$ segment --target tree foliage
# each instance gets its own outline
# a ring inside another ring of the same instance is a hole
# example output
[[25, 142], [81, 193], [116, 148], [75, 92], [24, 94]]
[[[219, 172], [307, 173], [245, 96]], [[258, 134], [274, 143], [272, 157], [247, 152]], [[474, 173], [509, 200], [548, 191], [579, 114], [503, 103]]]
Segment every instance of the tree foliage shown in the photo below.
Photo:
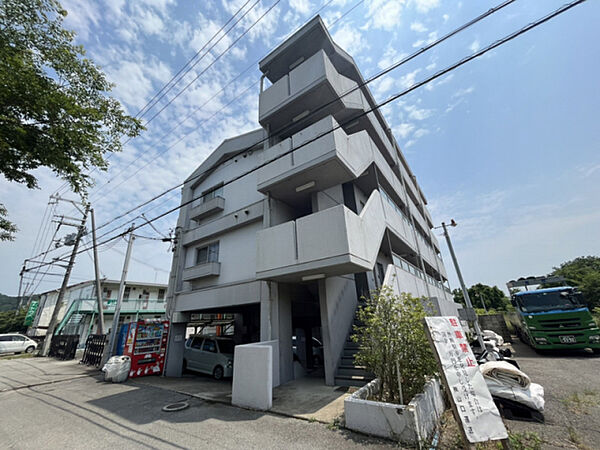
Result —
[[[126, 114], [118, 101], [106, 94], [113, 88], [97, 65], [85, 56], [84, 47], [73, 44], [74, 32], [63, 29], [63, 21], [67, 13], [56, 0], [1, 0], [0, 5], [0, 115], [0, 172], [7, 180], [25, 184], [30, 188], [38, 187], [38, 182], [32, 171], [42, 166], [47, 167], [67, 181], [75, 192], [84, 193], [91, 183], [84, 173], [92, 167], [106, 169], [105, 153], [121, 150], [121, 136], [136, 136], [143, 128], [138, 120]], [[2, 222], [3, 228], [10, 235], [15, 231]]]
[[7, 211], [4, 205], [0, 203], [0, 241], [14, 240], [14, 234], [17, 230], [16, 226], [8, 220], [7, 215]]
[[403, 399], [406, 404], [418, 393], [423, 391], [425, 381], [437, 371], [437, 365], [424, 330], [423, 319], [426, 315], [422, 299], [416, 298], [406, 293], [395, 295], [390, 287], [384, 286], [379, 290], [374, 292], [364, 307], [359, 309], [358, 318], [364, 325], [355, 327], [355, 333], [352, 338], [359, 344], [359, 350], [355, 357], [356, 362], [366, 366], [381, 382], [381, 389], [378, 395], [378, 400], [400, 404], [396, 363], [398, 363], [402, 387]]
[[[501, 289], [496, 286], [492, 287], [484, 284], [479, 283], [468, 288], [468, 293], [474, 308], [479, 308], [483, 309], [483, 304], [485, 304], [487, 310], [505, 311], [510, 304], [509, 300]], [[466, 305], [462, 291], [459, 289], [454, 289], [452, 292], [454, 297], [454, 301], [461, 304]]]
[[15, 310], [9, 311], [0, 312], [0, 334], [5, 333], [14, 332], [25, 333], [27, 329], [27, 326], [23, 325], [25, 317], [27, 312], [27, 308], [22, 308], [19, 312], [15, 317]]
[[591, 309], [596, 307], [600, 307], [600, 257], [592, 256], [579, 257], [569, 261], [562, 263], [559, 267], [555, 267], [549, 276], [561, 276], [565, 278], [567, 284], [579, 288], [583, 294], [586, 301]]

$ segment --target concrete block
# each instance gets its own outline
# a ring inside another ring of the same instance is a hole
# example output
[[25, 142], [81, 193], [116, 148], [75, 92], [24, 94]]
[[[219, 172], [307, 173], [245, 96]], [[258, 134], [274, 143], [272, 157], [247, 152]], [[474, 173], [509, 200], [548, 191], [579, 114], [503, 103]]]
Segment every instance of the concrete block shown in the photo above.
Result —
[[394, 439], [408, 445], [417, 445], [428, 438], [437, 427], [441, 416], [445, 408], [439, 381], [435, 379], [428, 382], [424, 388], [424, 392], [414, 397], [408, 405], [400, 405], [369, 400], [368, 398], [377, 393], [380, 387], [379, 379], [375, 379], [346, 399], [344, 405], [346, 428], [372, 435]]
[[273, 372], [273, 349], [271, 345], [263, 345], [259, 343], [241, 345], [235, 346], [234, 361], [234, 368], [232, 392], [232, 404], [238, 406], [261, 410], [269, 410], [272, 406]]

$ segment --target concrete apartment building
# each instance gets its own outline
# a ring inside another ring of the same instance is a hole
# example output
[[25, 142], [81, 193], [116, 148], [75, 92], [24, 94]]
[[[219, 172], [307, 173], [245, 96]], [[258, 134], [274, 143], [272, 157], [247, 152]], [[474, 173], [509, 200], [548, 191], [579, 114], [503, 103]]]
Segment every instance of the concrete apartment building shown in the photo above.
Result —
[[[96, 332], [98, 321], [98, 313], [95, 284], [95, 280], [90, 280], [68, 286], [58, 317], [59, 321], [55, 334], [76, 334], [80, 336], [79, 345], [84, 345], [88, 335]], [[165, 301], [167, 285], [152, 283], [126, 282], [123, 300], [120, 313], [120, 322], [128, 322], [140, 319], [165, 317]], [[45, 336], [48, 327], [58, 298], [59, 288], [40, 294], [39, 305], [32, 324], [26, 334], [32, 337]], [[111, 328], [120, 282], [117, 280], [101, 279], [105, 333]]]
[[[458, 314], [447, 285], [447, 277], [426, 200], [379, 109], [365, 115], [376, 103], [366, 85], [343, 96], [364, 81], [352, 57], [334, 43], [320, 17], [316, 17], [262, 60], [259, 67], [264, 75], [259, 100], [259, 129], [224, 141], [187, 179], [182, 190], [182, 203], [177, 230], [177, 240], [168, 290], [168, 314], [172, 322], [166, 374], [175, 377], [181, 373], [185, 327], [193, 313], [235, 313], [235, 333], [238, 342], [279, 340], [279, 348], [273, 364], [278, 367], [280, 384], [294, 378], [294, 358], [309, 368], [312, 337], [323, 342], [324, 375], [326, 384], [363, 384], [368, 378], [354, 365], [353, 356], [356, 350], [349, 337], [359, 299], [386, 282], [399, 291], [430, 298], [438, 314]], [[292, 336], [296, 336], [297, 348], [292, 352]]]

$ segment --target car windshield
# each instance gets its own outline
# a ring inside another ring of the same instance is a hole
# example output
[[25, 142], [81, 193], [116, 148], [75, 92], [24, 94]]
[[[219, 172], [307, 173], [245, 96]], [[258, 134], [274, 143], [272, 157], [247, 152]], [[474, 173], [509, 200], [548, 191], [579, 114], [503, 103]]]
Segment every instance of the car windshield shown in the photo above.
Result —
[[534, 312], [547, 311], [557, 309], [573, 309], [583, 306], [580, 302], [577, 294], [573, 294], [567, 291], [554, 291], [552, 292], [547, 292], [533, 293], [519, 296], [518, 300], [522, 307], [523, 311], [530, 312]]
[[220, 353], [229, 354], [233, 354], [234, 352], [234, 343], [232, 340], [224, 339], [219, 339], [218, 342]]

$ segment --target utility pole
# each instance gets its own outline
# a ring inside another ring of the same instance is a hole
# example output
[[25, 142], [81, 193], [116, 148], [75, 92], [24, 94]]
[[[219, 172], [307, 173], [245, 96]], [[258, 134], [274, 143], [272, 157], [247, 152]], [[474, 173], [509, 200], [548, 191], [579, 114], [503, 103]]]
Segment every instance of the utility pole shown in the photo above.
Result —
[[18, 316], [20, 310], [22, 306], [22, 303], [23, 299], [21, 296], [22, 290], [23, 276], [25, 269], [25, 265], [27, 260], [25, 260], [19, 275], [20, 279], [18, 291], [18, 302], [17, 307], [15, 313], [15, 317]]
[[85, 224], [87, 220], [87, 216], [89, 211], [89, 205], [86, 204], [82, 219], [77, 231], [71, 254], [59, 293], [42, 347], [41, 356], [48, 356], [51, 341], [56, 327], [58, 323], [58, 317], [66, 291], [68, 284], [70, 275], [76, 258], [78, 247], [85, 230]]
[[133, 225], [128, 229], [129, 239], [125, 259], [122, 272], [117, 300], [113, 317], [113, 320], [109, 337], [107, 350], [105, 350], [102, 365], [112, 356], [118, 325], [121, 306], [123, 298], [129, 262], [131, 257], [132, 247], [135, 237], [133, 233], [134, 225]]
[[98, 321], [97, 334], [104, 334], [104, 321], [102, 299], [102, 294], [100, 280], [100, 275], [98, 255], [97, 246], [96, 235], [96, 231], [94, 209], [90, 209], [91, 217], [92, 232], [93, 244], [93, 252], [95, 272], [95, 281], [97, 298], [98, 316]]
[[[444, 235], [454, 264], [461, 287], [463, 294], [467, 307], [474, 311], [473, 306], [470, 299], [469, 294], [463, 279], [457, 260], [449, 235], [446, 224], [442, 221], [442, 226], [444, 231]], [[480, 327], [476, 315], [473, 323], [479, 344], [484, 352], [486, 348], [483, 339]], [[453, 219], [450, 226], [457, 226]]]

